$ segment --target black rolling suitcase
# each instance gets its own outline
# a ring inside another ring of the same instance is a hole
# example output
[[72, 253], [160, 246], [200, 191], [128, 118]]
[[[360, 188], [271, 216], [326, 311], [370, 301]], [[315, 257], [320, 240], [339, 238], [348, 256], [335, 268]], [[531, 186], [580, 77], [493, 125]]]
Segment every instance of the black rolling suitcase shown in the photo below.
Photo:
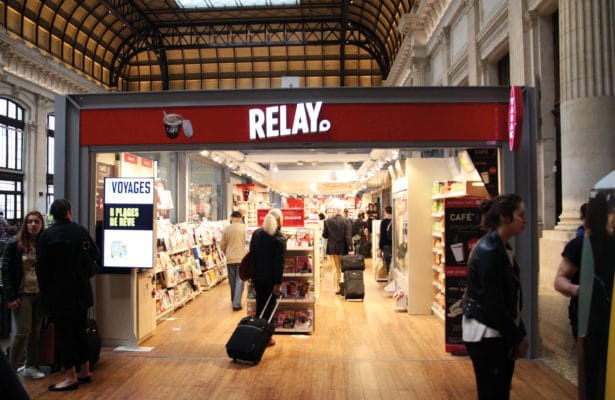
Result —
[[363, 300], [365, 292], [364, 288], [363, 275], [363, 270], [344, 270], [344, 295], [346, 300]]
[[269, 302], [274, 297], [272, 293], [259, 317], [251, 316], [242, 318], [226, 345], [226, 350], [229, 357], [234, 361], [239, 360], [251, 362], [255, 365], [260, 361], [265, 350], [275, 330], [275, 326], [270, 322], [280, 302], [277, 303], [268, 320], [262, 318], [264, 313], [267, 309]]
[[365, 270], [365, 265], [364, 256], [357, 254], [353, 254], [351, 255], [343, 255], [341, 259], [341, 265], [342, 271], [355, 270]]

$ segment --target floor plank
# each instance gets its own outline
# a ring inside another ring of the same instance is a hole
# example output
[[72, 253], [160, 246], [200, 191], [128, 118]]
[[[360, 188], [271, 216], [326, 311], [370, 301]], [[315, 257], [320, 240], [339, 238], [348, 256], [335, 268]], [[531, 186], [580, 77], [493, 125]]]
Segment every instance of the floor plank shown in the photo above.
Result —
[[[155, 347], [148, 353], [114, 352], [112, 348], [103, 348], [101, 359], [93, 373], [94, 381], [73, 392], [49, 393], [46, 387], [62, 378], [57, 373], [39, 381], [24, 380], [24, 384], [33, 399], [222, 399], [226, 400], [261, 399], [476, 399], [474, 377], [470, 360], [466, 357], [449, 355], [444, 350], [444, 327], [441, 321], [431, 316], [414, 316], [394, 311], [394, 300], [384, 295], [382, 284], [374, 282], [369, 262], [365, 273], [366, 297], [364, 302], [345, 302], [342, 297], [334, 295], [330, 267], [325, 265], [315, 319], [315, 331], [312, 335], [276, 334], [277, 345], [267, 350], [260, 364], [252, 366], [230, 362], [225, 351], [225, 343], [243, 314], [232, 311], [226, 282], [198, 297], [159, 325], [154, 335], [141, 345]], [[538, 360], [517, 362], [510, 399], [576, 399], [576, 387]]]

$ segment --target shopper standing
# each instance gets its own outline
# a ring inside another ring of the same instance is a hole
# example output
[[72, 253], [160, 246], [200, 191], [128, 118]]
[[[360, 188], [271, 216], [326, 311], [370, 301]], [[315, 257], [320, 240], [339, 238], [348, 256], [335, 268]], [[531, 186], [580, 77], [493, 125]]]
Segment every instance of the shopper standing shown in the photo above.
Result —
[[[280, 295], [282, 278], [283, 273], [287, 239], [281, 231], [283, 220], [282, 212], [278, 209], [271, 209], [264, 219], [262, 227], [256, 230], [253, 234], [250, 243], [250, 251], [253, 257], [255, 268], [254, 278], [252, 280], [256, 296], [256, 316], [260, 315], [263, 311], [270, 295], [273, 294], [263, 318], [268, 319], [274, 309], [277, 299]], [[275, 341], [271, 338], [269, 345], [274, 345]]]
[[347, 254], [352, 245], [351, 226], [351, 221], [342, 215], [343, 207], [337, 202], [332, 205], [333, 215], [325, 220], [322, 236], [327, 239], [326, 254], [331, 256], [334, 267], [333, 285], [338, 288], [337, 294], [343, 294], [343, 283], [341, 283], [341, 256]]
[[[589, 241], [594, 262], [593, 283], [587, 327], [587, 331], [580, 334], [577, 345], [579, 353], [579, 398], [586, 399], [603, 399], [605, 395], [605, 388], [608, 342], [610, 323], [611, 298], [615, 265], [615, 238], [612, 232], [612, 227], [608, 227], [609, 215], [609, 204], [603, 195], [598, 194], [587, 203], [585, 215], [585, 229], [584, 233]], [[562, 260], [557, 272], [554, 285], [557, 291], [571, 298], [571, 305], [574, 303], [573, 333], [577, 338], [578, 300], [579, 290], [581, 286], [580, 275], [584, 236], [577, 236], [567, 244], [562, 255]]]
[[39, 370], [36, 364], [42, 318], [40, 307], [40, 299], [39, 286], [35, 267], [36, 261], [36, 241], [44, 225], [44, 219], [39, 211], [30, 211], [26, 216], [15, 239], [9, 242], [2, 258], [2, 277], [8, 308], [12, 310], [13, 317], [16, 324], [16, 330], [10, 350], [9, 357], [10, 363], [15, 370], [25, 351], [24, 375], [37, 380], [46, 376]]
[[392, 259], [392, 233], [393, 228], [392, 223], [392, 207], [388, 204], [384, 209], [385, 214], [380, 224], [379, 249], [384, 261], [386, 267], [387, 275], [389, 274], [390, 267]]
[[[100, 265], [100, 255], [95, 243], [84, 227], [72, 221], [73, 215], [70, 202], [65, 199], [56, 199], [49, 208], [55, 222], [46, 230], [40, 234], [37, 247], [37, 261], [36, 270], [42, 295], [43, 305], [54, 323], [56, 344], [60, 365], [65, 368], [65, 379], [49, 387], [49, 391], [64, 391], [77, 389], [80, 383], [87, 383], [91, 382], [86, 341], [86, 332], [89, 308], [93, 305], [93, 297], [90, 279], [93, 272], [85, 261], [87, 257], [93, 258]], [[80, 367], [79, 377], [77, 376], [76, 367], [79, 363]]]
[[508, 241], [523, 231], [526, 223], [525, 206], [520, 197], [514, 194], [504, 194], [484, 203], [481, 210], [484, 215], [482, 220], [487, 232], [472, 251], [468, 263], [468, 277], [462, 326], [466, 347], [473, 364], [477, 386], [479, 399], [508, 399], [516, 359], [524, 357], [528, 349], [525, 328], [521, 319], [522, 298], [519, 277], [519, 267], [513, 257]]
[[242, 214], [238, 211], [233, 211], [230, 218], [230, 224], [223, 229], [220, 243], [220, 247], [226, 257], [228, 276], [233, 310], [237, 311], [242, 309], [242, 299], [244, 287], [244, 283], [237, 272], [241, 261], [247, 252], [246, 245], [246, 227], [242, 220]]

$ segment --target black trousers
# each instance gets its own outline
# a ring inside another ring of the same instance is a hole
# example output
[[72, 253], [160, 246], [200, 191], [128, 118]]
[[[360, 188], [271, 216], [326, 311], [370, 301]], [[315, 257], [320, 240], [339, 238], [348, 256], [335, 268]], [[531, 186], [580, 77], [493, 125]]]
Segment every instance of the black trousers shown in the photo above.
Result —
[[[255, 292], [256, 308], [256, 316], [259, 317], [265, 306], [270, 295], [272, 294], [274, 285], [272, 281], [255, 280], [253, 282]], [[277, 300], [274, 295], [273, 297], [269, 302], [267, 309], [263, 315], [263, 319], [269, 319], [274, 309]]]
[[502, 338], [485, 338], [478, 342], [466, 342], [466, 348], [473, 364], [477, 386], [479, 400], [505, 400], [509, 399], [512, 377], [514, 371], [515, 361], [510, 357], [511, 353], [511, 348], [506, 345]]
[[56, 347], [59, 354], [59, 361], [60, 365], [67, 369], [78, 366], [88, 360], [86, 334], [88, 315], [87, 310], [77, 311], [74, 315], [60, 316], [54, 316], [53, 319], [55, 331]]
[[4, 394], [2, 398], [12, 399], [17, 400], [29, 400], [30, 398], [23, 386], [14, 369], [9, 362], [4, 351], [0, 348], [0, 392]]

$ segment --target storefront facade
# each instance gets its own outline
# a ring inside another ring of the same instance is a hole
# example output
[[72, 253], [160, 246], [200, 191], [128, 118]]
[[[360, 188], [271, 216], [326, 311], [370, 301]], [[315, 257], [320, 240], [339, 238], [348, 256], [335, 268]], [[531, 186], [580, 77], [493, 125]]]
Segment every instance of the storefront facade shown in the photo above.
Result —
[[[528, 206], [528, 226], [514, 245], [517, 259], [524, 267], [522, 274], [524, 291], [524, 319], [533, 340], [537, 334], [535, 321], [537, 313], [537, 269], [529, 267], [537, 265], [537, 230], [532, 211], [536, 200], [534, 146], [535, 128], [534, 94], [531, 88], [524, 88], [517, 112], [524, 117], [515, 121], [519, 124], [516, 131], [519, 148], [513, 152], [509, 134], [510, 88], [407, 88], [251, 90], [228, 92], [191, 92], [85, 95], [59, 97], [56, 103], [56, 197], [67, 197], [74, 205], [76, 219], [94, 231], [96, 223], [96, 186], [95, 181], [96, 155], [126, 152], [183, 152], [216, 149], [276, 148], [280, 149], [362, 147], [463, 148], [496, 148], [499, 156], [499, 193], [514, 192], [520, 194]], [[177, 184], [177, 220], [182, 221], [187, 219], [185, 186]], [[186, 159], [179, 155], [176, 165], [178, 181], [185, 182]]]

